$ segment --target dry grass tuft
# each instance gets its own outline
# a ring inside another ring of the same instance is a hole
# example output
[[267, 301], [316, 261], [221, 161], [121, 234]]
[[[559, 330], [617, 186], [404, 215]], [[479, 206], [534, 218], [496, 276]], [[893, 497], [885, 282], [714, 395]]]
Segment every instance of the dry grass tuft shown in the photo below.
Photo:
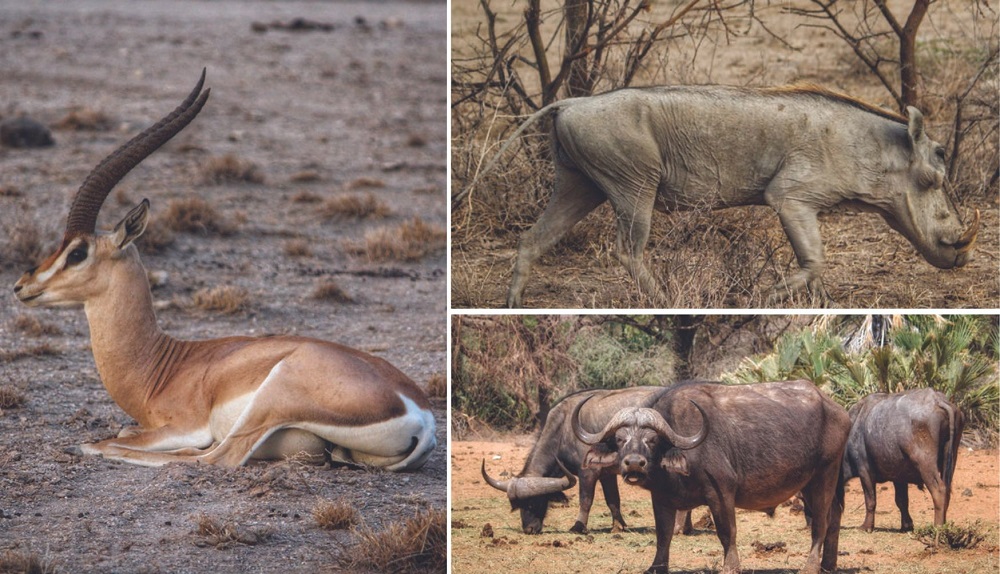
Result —
[[293, 174], [290, 178], [291, 183], [309, 183], [321, 181], [322, 177], [318, 171], [314, 170], [304, 170]]
[[72, 110], [52, 125], [55, 129], [79, 131], [106, 131], [112, 129], [114, 122], [108, 115], [103, 112], [87, 107], [83, 107]]
[[284, 245], [284, 253], [290, 257], [304, 257], [311, 256], [312, 254], [309, 244], [310, 243], [303, 239], [294, 239], [287, 241]]
[[427, 394], [432, 397], [447, 397], [447, 382], [444, 374], [439, 373], [434, 375], [428, 380], [427, 387]]
[[[26, 395], [17, 389], [7, 385], [0, 385], [0, 410], [19, 408], [25, 404], [26, 400]], [[0, 569], [0, 573], [5, 572], [1, 567]]]
[[219, 549], [223, 549], [238, 545], [254, 546], [261, 543], [272, 537], [273, 531], [268, 527], [256, 528], [244, 528], [231, 521], [221, 522], [206, 515], [201, 515], [196, 522], [197, 527], [195, 532], [201, 539], [195, 541], [195, 545], [203, 547], [210, 546]]
[[0, 574], [55, 574], [57, 571], [54, 565], [50, 563], [45, 559], [40, 557], [36, 553], [18, 552], [9, 550], [0, 555]]
[[353, 302], [353, 298], [340, 287], [338, 283], [331, 279], [326, 279], [317, 284], [310, 297], [315, 300], [327, 301], [339, 303], [349, 303]]
[[200, 233], [206, 233], [222, 235], [229, 235], [235, 232], [235, 225], [227, 220], [221, 215], [208, 203], [202, 199], [194, 197], [190, 198], [171, 201], [163, 218], [164, 225], [171, 230], [179, 232]]
[[202, 310], [227, 314], [234, 314], [248, 309], [250, 305], [250, 295], [244, 288], [226, 285], [200, 289], [193, 294], [192, 302], [195, 307]]
[[39, 337], [45, 335], [58, 335], [62, 332], [56, 325], [44, 322], [32, 315], [18, 315], [13, 322], [13, 328], [17, 331], [31, 337]]
[[26, 358], [46, 356], [55, 356], [61, 354], [60, 350], [47, 342], [39, 345], [8, 351], [0, 351], [0, 362], [12, 362]]
[[176, 238], [174, 232], [164, 218], [156, 217], [151, 217], [143, 234], [136, 244], [142, 254], [158, 254], [162, 253], [175, 242]]
[[982, 521], [978, 520], [965, 526], [961, 526], [951, 522], [947, 522], [940, 526], [935, 526], [930, 524], [918, 527], [913, 532], [912, 536], [929, 548], [943, 545], [953, 549], [972, 549], [988, 538], [989, 534], [985, 525]]
[[302, 203], [307, 204], [318, 203], [322, 201], [322, 197], [315, 193], [307, 191], [301, 191], [292, 196], [291, 201], [294, 203]]
[[22, 193], [18, 187], [10, 185], [4, 185], [0, 184], [0, 197], [9, 197], [13, 198], [22, 197]]
[[387, 186], [384, 181], [380, 179], [371, 177], [361, 177], [349, 182], [345, 187], [350, 190], [364, 188], [383, 188]]
[[390, 523], [386, 528], [377, 532], [366, 528], [356, 531], [358, 542], [346, 550], [341, 560], [351, 569], [370, 569], [379, 571], [403, 573], [436, 572], [444, 571], [447, 564], [446, 531], [446, 519], [445, 512], [441, 510], [421, 511], [412, 518], [403, 522]]
[[423, 147], [427, 145], [427, 139], [423, 135], [419, 134], [410, 134], [407, 139], [406, 145], [410, 147]]
[[339, 499], [335, 501], [322, 501], [312, 510], [312, 514], [318, 526], [325, 530], [342, 530], [356, 525], [359, 521], [359, 515], [356, 509], [343, 499]]
[[363, 195], [350, 195], [331, 198], [324, 203], [319, 212], [322, 217], [332, 220], [353, 219], [381, 219], [390, 215], [391, 211], [386, 204], [371, 193]]
[[239, 159], [233, 153], [222, 156], [211, 157], [203, 163], [201, 169], [203, 180], [209, 184], [240, 183], [250, 183], [259, 184], [264, 182], [265, 178], [256, 164], [251, 161]]
[[354, 254], [367, 256], [369, 260], [374, 262], [387, 261], [416, 261], [430, 254], [445, 248], [446, 244], [446, 232], [440, 226], [426, 224], [418, 217], [393, 228], [380, 228], [366, 234], [365, 244], [357, 246], [348, 246], [348, 251]]
[[37, 264], [45, 254], [42, 241], [43, 233], [35, 222], [29, 218], [19, 218], [9, 231], [5, 242], [0, 243], [0, 266], [24, 268]]

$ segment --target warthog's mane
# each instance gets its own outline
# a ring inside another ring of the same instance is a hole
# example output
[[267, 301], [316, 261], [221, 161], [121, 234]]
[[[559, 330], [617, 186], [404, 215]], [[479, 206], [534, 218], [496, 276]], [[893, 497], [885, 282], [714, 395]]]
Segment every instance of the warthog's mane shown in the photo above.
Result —
[[902, 124], [908, 124], [908, 119], [900, 114], [853, 97], [824, 88], [815, 84], [803, 83], [799, 84], [760, 89], [760, 93], [779, 95], [798, 95], [817, 96], [833, 100], [862, 110]]

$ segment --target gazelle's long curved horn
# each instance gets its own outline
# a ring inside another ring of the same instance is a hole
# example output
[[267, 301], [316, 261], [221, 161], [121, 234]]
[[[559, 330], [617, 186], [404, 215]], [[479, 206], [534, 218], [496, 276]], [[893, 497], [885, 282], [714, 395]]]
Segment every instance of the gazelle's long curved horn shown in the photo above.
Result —
[[100, 162], [89, 174], [79, 189], [71, 205], [67, 221], [64, 242], [76, 235], [94, 233], [97, 217], [106, 197], [117, 183], [138, 164], [168, 141], [190, 123], [201, 110], [210, 94], [210, 89], [202, 90], [206, 75], [204, 68], [196, 86], [183, 102], [172, 112], [130, 140]]

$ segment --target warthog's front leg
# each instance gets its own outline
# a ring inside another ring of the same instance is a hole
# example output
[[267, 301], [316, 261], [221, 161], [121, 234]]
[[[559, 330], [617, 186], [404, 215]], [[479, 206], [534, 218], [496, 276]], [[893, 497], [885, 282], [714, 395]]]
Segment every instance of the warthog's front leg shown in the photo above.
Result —
[[816, 207], [801, 201], [787, 198], [775, 199], [769, 194], [765, 194], [765, 198], [770, 206], [776, 210], [780, 220], [796, 256], [800, 269], [774, 287], [768, 302], [774, 303], [783, 301], [793, 294], [807, 292], [820, 299], [825, 299], [826, 294], [822, 284], [822, 273], [825, 267], [824, 251], [818, 223]]

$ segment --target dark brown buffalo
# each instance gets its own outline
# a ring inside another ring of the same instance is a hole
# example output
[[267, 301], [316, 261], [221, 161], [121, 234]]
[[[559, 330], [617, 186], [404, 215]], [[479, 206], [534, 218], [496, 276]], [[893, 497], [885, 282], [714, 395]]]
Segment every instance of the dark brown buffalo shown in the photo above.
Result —
[[840, 519], [843, 507], [843, 485], [839, 478], [843, 454], [851, 423], [847, 411], [822, 394], [811, 382], [801, 381], [730, 386], [708, 383], [680, 384], [665, 391], [650, 408], [633, 407], [621, 410], [598, 433], [585, 431], [577, 414], [586, 404], [579, 404], [571, 419], [576, 436], [591, 447], [585, 458], [585, 468], [616, 468], [626, 482], [651, 490], [657, 539], [656, 555], [647, 572], [667, 572], [676, 511], [709, 505], [724, 552], [723, 573], [739, 572], [735, 508], [766, 510], [774, 507], [801, 490], [808, 506], [825, 511], [816, 513], [812, 525], [812, 544], [803, 573], [813, 574], [836, 567]]
[[964, 424], [964, 414], [941, 393], [932, 389], [918, 389], [895, 394], [878, 393], [867, 396], [849, 410], [852, 426], [842, 467], [844, 480], [859, 476], [865, 497], [866, 515], [861, 528], [866, 531], [873, 531], [876, 503], [876, 483], [894, 482], [896, 504], [901, 512], [901, 531], [913, 531], [913, 523], [908, 510], [908, 484], [926, 485], [933, 501], [935, 512], [934, 525], [944, 524], [950, 499], [952, 481]]
[[487, 474], [483, 460], [482, 475], [489, 485], [507, 493], [512, 509], [520, 510], [523, 533], [536, 534], [541, 532], [545, 516], [550, 502], [567, 500], [563, 492], [576, 482], [572, 475], [579, 475], [579, 514], [570, 532], [585, 533], [598, 481], [601, 483], [605, 500], [612, 514], [612, 533], [627, 527], [621, 513], [616, 470], [612, 469], [582, 469], [582, 461], [589, 447], [580, 443], [575, 439], [570, 423], [570, 418], [574, 408], [586, 400], [588, 405], [578, 414], [585, 425], [597, 428], [603, 427], [617, 411], [627, 406], [642, 406], [650, 404], [664, 387], [635, 387], [615, 390], [585, 390], [567, 396], [552, 407], [519, 476], [505, 481], [496, 480]]

